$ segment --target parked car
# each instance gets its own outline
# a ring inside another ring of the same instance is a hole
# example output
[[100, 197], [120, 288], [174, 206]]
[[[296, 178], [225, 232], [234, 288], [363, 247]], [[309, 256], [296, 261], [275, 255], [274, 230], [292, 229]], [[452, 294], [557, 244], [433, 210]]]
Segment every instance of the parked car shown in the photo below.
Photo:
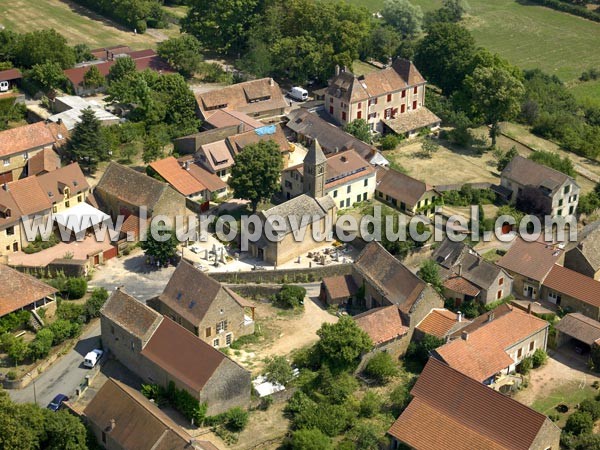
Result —
[[63, 394], [57, 394], [52, 401], [48, 404], [47, 409], [51, 410], [55, 412], [59, 410], [64, 402], [68, 401], [69, 397]]
[[85, 356], [84, 361], [84, 366], [89, 368], [93, 368], [101, 358], [103, 354], [103, 350], [98, 349], [94, 349], [94, 350], [90, 352]]
[[295, 100], [300, 101], [306, 101], [308, 98], [308, 92], [306, 89], [299, 87], [292, 87], [292, 88], [288, 93], [289, 97], [290, 97]]

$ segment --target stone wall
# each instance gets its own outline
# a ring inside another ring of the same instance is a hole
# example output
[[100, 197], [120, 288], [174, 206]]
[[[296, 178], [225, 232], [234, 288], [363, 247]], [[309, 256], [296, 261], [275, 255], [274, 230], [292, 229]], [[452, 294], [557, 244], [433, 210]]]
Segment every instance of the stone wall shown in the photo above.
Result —
[[352, 273], [352, 264], [334, 264], [326, 266], [317, 266], [310, 268], [286, 269], [249, 271], [245, 272], [214, 272], [209, 275], [219, 282], [232, 284], [261, 283], [299, 283], [320, 281], [324, 278], [333, 276], [344, 275], [348, 275]]

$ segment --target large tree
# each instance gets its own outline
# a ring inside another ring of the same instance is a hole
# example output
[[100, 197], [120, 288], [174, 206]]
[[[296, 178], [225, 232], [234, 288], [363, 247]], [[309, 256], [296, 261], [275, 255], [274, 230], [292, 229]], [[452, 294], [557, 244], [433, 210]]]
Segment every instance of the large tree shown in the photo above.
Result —
[[268, 199], [279, 190], [279, 179], [283, 164], [281, 154], [278, 146], [273, 140], [269, 140], [246, 146], [236, 157], [229, 181], [229, 185], [232, 189], [236, 198], [245, 199], [250, 201], [252, 207], [252, 211], [255, 212], [259, 202]]
[[81, 120], [75, 127], [67, 144], [67, 151], [70, 157], [79, 163], [87, 173], [93, 174], [97, 168], [99, 161], [104, 160], [108, 157], [108, 148], [103, 138], [100, 130], [101, 126], [100, 122], [91, 108], [87, 108], [82, 111]]
[[109, 77], [110, 82], [116, 82], [136, 72], [136, 65], [133, 59], [128, 56], [117, 58], [114, 64], [110, 67], [108, 79]]
[[36, 64], [40, 64], [48, 62], [56, 62], [64, 69], [72, 67], [75, 63], [75, 51], [67, 45], [66, 39], [60, 34], [53, 29], [44, 29], [18, 35], [14, 47], [14, 61], [15, 65], [23, 67], [30, 68]]
[[97, 88], [102, 86], [105, 84], [105, 80], [104, 76], [100, 73], [99, 69], [93, 64], [84, 75], [84, 85], [88, 88]]
[[463, 88], [461, 93], [472, 118], [481, 120], [490, 125], [490, 137], [492, 141], [492, 146], [495, 147], [499, 129], [499, 122], [513, 120], [519, 114], [525, 90], [520, 78], [509, 68], [497, 64], [490, 66], [480, 65], [470, 74], [465, 77]]
[[144, 240], [140, 243], [140, 247], [144, 250], [145, 255], [149, 257], [159, 266], [166, 267], [176, 254], [176, 251], [178, 243], [175, 231], [173, 230], [161, 230], [158, 228], [153, 228], [148, 230], [147, 234]]
[[169, 62], [169, 64], [183, 76], [186, 78], [192, 77], [199, 67], [203, 59], [201, 52], [201, 46], [199, 42], [193, 35], [188, 34], [184, 34], [176, 38], [171, 38], [158, 44], [158, 54]]
[[409, 0], [385, 0], [383, 6], [381, 13], [385, 21], [394, 28], [404, 37], [408, 37], [408, 38], [416, 36], [421, 30], [423, 15], [421, 8], [412, 4]]
[[349, 123], [344, 127], [344, 131], [363, 141], [363, 142], [370, 143], [372, 138], [371, 134], [371, 130], [368, 122], [364, 119], [356, 119]]
[[61, 88], [66, 78], [60, 64], [51, 62], [48, 62], [34, 65], [29, 73], [29, 79], [39, 85], [43, 91], [47, 92], [53, 89]]
[[337, 324], [332, 324], [324, 323], [317, 332], [320, 339], [317, 345], [317, 350], [321, 356], [323, 362], [327, 363], [332, 369], [343, 370], [351, 369], [356, 366], [361, 355], [371, 350], [373, 345], [370, 338], [356, 323], [353, 319], [347, 316], [342, 316]]
[[468, 30], [458, 24], [450, 23], [436, 23], [429, 28], [426, 36], [417, 47], [415, 58], [416, 65], [426, 78], [432, 83], [440, 87], [445, 95], [449, 95], [461, 88], [463, 80], [469, 71], [476, 52], [476, 48], [474, 39]]

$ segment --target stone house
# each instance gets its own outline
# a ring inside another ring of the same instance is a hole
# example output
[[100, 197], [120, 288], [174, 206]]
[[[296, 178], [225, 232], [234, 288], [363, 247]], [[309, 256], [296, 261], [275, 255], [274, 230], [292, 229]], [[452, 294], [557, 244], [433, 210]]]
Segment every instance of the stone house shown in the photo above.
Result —
[[325, 156], [317, 140], [314, 140], [305, 158], [304, 163], [289, 167], [282, 172], [281, 182], [283, 195], [288, 199], [295, 197], [308, 191], [309, 186], [306, 186], [304, 175], [304, 167], [313, 164], [325, 164], [325, 172], [324, 194], [331, 196], [340, 209], [347, 208], [356, 203], [369, 200], [373, 197], [376, 182], [375, 169], [365, 160], [353, 150], [349, 150]]
[[119, 216], [124, 216], [123, 229], [128, 228], [128, 222], [134, 222], [141, 226], [141, 210], [145, 209], [146, 218], [150, 219], [155, 216], [162, 215], [169, 217], [175, 227], [175, 217], [186, 217], [186, 201], [184, 196], [167, 184], [115, 162], [111, 162], [93, 191], [95, 199], [100, 209], [111, 216], [114, 221]]
[[3, 70], [0, 71], [0, 93], [4, 93], [8, 91], [17, 87], [20, 82], [22, 78], [22, 74], [20, 70], [15, 68]]
[[99, 445], [108, 450], [121, 450], [136, 449], [145, 450], [158, 449], [181, 450], [219, 450], [209, 442], [195, 439], [158, 407], [139, 392], [127, 385], [113, 378], [109, 378], [85, 407], [83, 414]]
[[461, 337], [451, 341], [433, 351], [433, 356], [447, 364], [451, 367], [483, 384], [496, 388], [502, 386], [507, 376], [516, 370], [523, 359], [532, 355], [538, 349], [546, 350], [548, 341], [548, 333], [549, 323], [529, 313], [511, 307], [511, 311], [496, 318], [494, 311], [486, 313], [486, 321], [473, 330], [465, 328], [461, 333]]
[[352, 304], [354, 298], [359, 290], [351, 275], [339, 275], [325, 278], [322, 280], [319, 299], [328, 306], [344, 306]]
[[245, 299], [182, 259], [161, 295], [152, 301], [153, 305], [157, 311], [173, 320], [197, 336], [205, 342], [216, 348], [228, 347], [235, 339], [254, 332], [254, 304]]
[[556, 264], [552, 268], [542, 283], [541, 298], [559, 306], [565, 311], [582, 313], [584, 315], [594, 320], [600, 320], [600, 282], [592, 278], [581, 274], [565, 267]]
[[565, 251], [564, 266], [582, 274], [600, 281], [600, 230], [599, 223], [594, 223], [589, 226], [584, 228], [581, 239], [572, 247]]
[[457, 306], [465, 300], [474, 300], [486, 305], [502, 299], [512, 294], [512, 278], [504, 269], [483, 259], [479, 254], [462, 242], [454, 242], [446, 238], [433, 252], [432, 258], [440, 267], [440, 274], [444, 287], [444, 294], [446, 298], [455, 300]]
[[432, 187], [421, 181], [390, 168], [381, 167], [377, 169], [377, 184], [375, 190], [375, 195], [377, 199], [390, 205], [402, 212], [411, 215], [422, 215], [430, 217], [434, 215], [435, 207], [441, 199], [441, 194]]
[[178, 389], [184, 389], [201, 402], [207, 402], [209, 415], [219, 414], [237, 406], [246, 407], [250, 400], [250, 373], [222, 353], [170, 319], [163, 316], [121, 290], [117, 290], [111, 296], [101, 310], [101, 330], [103, 347], [112, 355], [146, 382], [159, 384], [165, 387], [172, 381]]
[[0, 184], [7, 183], [29, 175], [34, 175], [38, 172], [29, 169], [30, 161], [33, 157], [44, 150], [51, 151], [58, 151], [65, 143], [69, 135], [67, 130], [64, 124], [48, 123], [40, 122], [6, 130], [0, 132], [0, 157], [3, 163], [0, 167]]
[[341, 70], [337, 66], [335, 75], [330, 82], [325, 94], [325, 109], [342, 127], [357, 119], [364, 119], [370, 126], [372, 131], [382, 133], [386, 127], [399, 134], [406, 134], [411, 135], [426, 127], [438, 127], [441, 120], [425, 107], [425, 99], [426, 81], [419, 72], [412, 62], [398, 57], [389, 67], [360, 76], [355, 75], [345, 69]]
[[206, 92], [196, 93], [196, 99], [199, 118], [203, 121], [209, 120], [214, 113], [220, 110], [232, 110], [243, 113], [255, 119], [267, 119], [283, 116], [288, 105], [278, 84], [271, 78], [264, 78], [235, 84], [223, 88]]
[[515, 297], [535, 300], [541, 297], [541, 290], [543, 281], [556, 263], [560, 263], [564, 257], [564, 252], [559, 246], [539, 241], [528, 242], [518, 237], [513, 243], [508, 252], [495, 263], [502, 268], [512, 277], [513, 283], [513, 292]]
[[412, 398], [409, 404], [388, 431], [392, 450], [408, 447], [416, 450], [435, 449], [469, 450], [478, 449], [511, 450], [560, 450], [560, 428], [544, 415], [500, 393], [488, 388], [458, 371], [431, 357], [411, 391]]
[[210, 200], [212, 192], [199, 180], [194, 177], [186, 167], [189, 169], [189, 163], [180, 164], [172, 155], [166, 158], [152, 162], [149, 166], [158, 176], [166, 181], [172, 187], [187, 199], [193, 202], [197, 202], [204, 204]]
[[576, 214], [580, 188], [573, 178], [559, 171], [520, 156], [515, 156], [503, 170], [501, 176], [501, 186], [509, 192], [507, 200], [514, 204], [525, 206], [540, 215], [548, 215], [552, 217], [565, 217]]

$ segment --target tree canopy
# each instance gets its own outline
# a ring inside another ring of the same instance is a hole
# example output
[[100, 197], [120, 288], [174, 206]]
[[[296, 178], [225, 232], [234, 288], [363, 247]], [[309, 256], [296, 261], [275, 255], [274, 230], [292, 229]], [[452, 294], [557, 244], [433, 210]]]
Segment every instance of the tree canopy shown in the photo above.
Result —
[[409, 0], [385, 0], [383, 6], [381, 13], [385, 21], [397, 30], [403, 37], [408, 38], [416, 36], [421, 30], [423, 15], [421, 8], [412, 4]]
[[29, 79], [38, 85], [45, 92], [62, 87], [66, 79], [63, 71], [59, 63], [53, 62], [48, 62], [34, 65], [29, 73]]
[[201, 52], [201, 47], [200, 42], [192, 35], [188, 34], [184, 34], [176, 38], [172, 38], [159, 43], [157, 49], [159, 55], [169, 62], [169, 64], [183, 76], [186, 78], [192, 77], [199, 67], [203, 59]]
[[116, 82], [121, 80], [127, 76], [135, 73], [137, 69], [136, 68], [135, 61], [129, 56], [125, 56], [116, 59], [115, 63], [110, 67], [108, 79], [112, 82]]
[[317, 349], [322, 357], [323, 361], [328, 363], [331, 368], [345, 370], [354, 366], [362, 354], [371, 350], [373, 345], [370, 338], [356, 323], [353, 319], [347, 316], [342, 316], [336, 324], [332, 324], [324, 323], [317, 332], [320, 339], [317, 345]]
[[278, 146], [274, 141], [270, 140], [247, 146], [235, 157], [235, 163], [231, 171], [231, 176], [229, 180], [229, 185], [232, 189], [236, 198], [246, 199], [250, 201], [254, 213], [259, 202], [268, 199], [279, 190], [279, 179], [283, 164], [282, 157]]
[[89, 88], [97, 88], [102, 86], [105, 84], [105, 80], [104, 76], [100, 73], [99, 69], [93, 64], [87, 71], [84, 76], [84, 85]]
[[372, 139], [370, 126], [365, 119], [356, 119], [344, 126], [344, 131], [363, 141], [363, 142], [370, 143]]
[[165, 267], [172, 259], [176, 255], [176, 251], [178, 243], [175, 231], [171, 230], [164, 231], [156, 228], [148, 229], [146, 239], [140, 242], [140, 246], [144, 252], [144, 254], [152, 259], [157, 265]]
[[108, 148], [102, 136], [100, 122], [91, 108], [87, 108], [82, 111], [81, 120], [75, 127], [67, 144], [67, 151], [69, 156], [80, 164], [85, 171], [89, 173], [94, 173], [97, 168], [99, 161], [104, 160], [108, 158]]

